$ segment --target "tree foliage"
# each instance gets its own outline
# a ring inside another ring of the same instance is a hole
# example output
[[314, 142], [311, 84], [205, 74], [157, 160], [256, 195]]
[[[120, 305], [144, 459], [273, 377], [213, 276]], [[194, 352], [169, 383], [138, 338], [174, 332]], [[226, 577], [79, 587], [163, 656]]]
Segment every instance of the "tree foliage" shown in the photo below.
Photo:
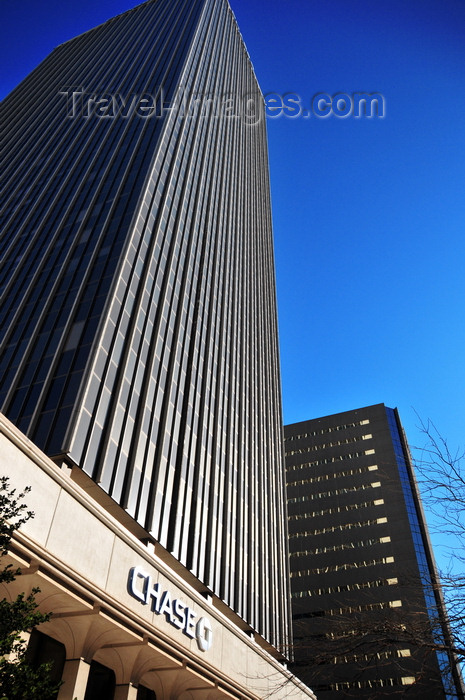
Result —
[[442, 591], [448, 612], [449, 622], [454, 651], [460, 663], [465, 665], [465, 453], [458, 449], [452, 451], [447, 442], [440, 434], [432, 422], [421, 422], [420, 427], [428, 442], [424, 447], [415, 449], [420, 458], [416, 461], [416, 469], [419, 479], [423, 502], [429, 517], [430, 529], [442, 550], [444, 564], [440, 567], [439, 576]]
[[465, 453], [460, 450], [451, 451], [447, 442], [439, 433], [430, 420], [427, 424], [421, 422], [421, 429], [427, 439], [426, 446], [416, 449], [419, 455], [416, 465], [419, 476], [423, 500], [428, 511], [434, 517], [435, 529], [442, 535], [450, 537], [448, 548], [450, 559], [449, 570], [455, 570], [460, 577], [456, 581], [461, 584], [465, 583], [463, 576], [465, 568]]
[[[27, 647], [22, 634], [50, 619], [50, 615], [39, 612], [35, 597], [39, 590], [35, 588], [27, 595], [21, 593], [15, 599], [10, 601], [5, 598], [0, 601], [0, 661], [0, 700], [51, 700], [56, 697], [58, 686], [50, 678], [50, 664], [45, 664], [35, 667], [28, 662], [27, 655]], [[15, 489], [10, 489], [8, 477], [0, 477], [0, 556], [7, 556], [11, 539], [16, 531], [34, 515], [24, 503], [24, 498], [30, 489], [17, 494]], [[0, 569], [0, 583], [8, 584], [12, 582], [21, 574], [21, 570], [9, 564]]]

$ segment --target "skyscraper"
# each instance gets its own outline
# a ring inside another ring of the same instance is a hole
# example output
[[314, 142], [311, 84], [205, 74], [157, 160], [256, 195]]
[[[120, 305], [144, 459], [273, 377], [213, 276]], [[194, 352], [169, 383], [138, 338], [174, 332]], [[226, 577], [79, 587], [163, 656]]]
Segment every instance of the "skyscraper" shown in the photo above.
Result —
[[286, 470], [287, 474], [292, 602], [294, 626], [295, 672], [312, 686], [321, 700], [337, 700], [348, 697], [365, 698], [393, 696], [435, 700], [464, 697], [464, 690], [455, 659], [446, 651], [450, 638], [442, 599], [409, 451], [397, 410], [380, 404], [285, 426]]
[[0, 408], [7, 418], [87, 489], [92, 481], [116, 503], [112, 514], [171, 554], [191, 573], [207, 593], [224, 602], [271, 649], [285, 650], [288, 638], [287, 551], [278, 356], [266, 136], [261, 93], [232, 12], [226, 0], [151, 0], [61, 45], [3, 101], [1, 116], [5, 148], [1, 225]]

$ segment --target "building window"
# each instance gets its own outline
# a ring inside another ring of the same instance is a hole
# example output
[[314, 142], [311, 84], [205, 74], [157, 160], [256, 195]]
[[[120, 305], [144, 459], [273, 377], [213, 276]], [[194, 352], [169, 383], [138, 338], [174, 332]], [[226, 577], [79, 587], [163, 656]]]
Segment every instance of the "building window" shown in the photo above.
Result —
[[367, 547], [390, 542], [391, 538], [387, 535], [386, 537], [376, 538], [371, 538], [366, 540], [356, 541], [351, 541], [334, 545], [324, 545], [311, 549], [307, 549], [290, 553], [290, 557], [307, 557], [311, 555], [340, 551], [362, 547]]
[[377, 465], [370, 465], [372, 466], [354, 468], [333, 473], [334, 474], [323, 474], [310, 477], [305, 479], [301, 479], [287, 483], [288, 488], [294, 486], [299, 486], [312, 483], [318, 483], [326, 481], [331, 481], [335, 479], [355, 476], [353, 475], [363, 474], [369, 471], [379, 470]]
[[74, 323], [70, 330], [66, 344], [64, 348], [64, 352], [71, 350], [75, 350], [78, 346], [82, 333], [84, 325], [84, 321], [79, 321]]
[[93, 660], [90, 665], [89, 675], [84, 700], [113, 700], [116, 683], [115, 674], [112, 670]]
[[387, 585], [393, 585], [398, 584], [398, 578], [389, 578], [351, 584], [345, 584], [328, 587], [324, 587], [316, 589], [297, 591], [292, 593], [291, 596], [293, 599], [310, 597], [333, 594], [355, 590], [360, 590], [368, 588], [375, 588]]
[[411, 685], [415, 683], [415, 677], [411, 676], [407, 677], [402, 677], [401, 679], [402, 685]]
[[370, 423], [369, 419], [361, 421], [323, 429], [311, 431], [295, 435], [285, 436], [283, 441], [292, 441], [324, 434], [355, 427], [365, 425]]
[[345, 571], [353, 569], [375, 566], [382, 564], [389, 564], [394, 563], [394, 557], [392, 556], [382, 558], [362, 561], [358, 562], [337, 564], [335, 565], [318, 568], [290, 572], [290, 578], [307, 576], [330, 573], [336, 571]]
[[50, 678], [52, 682], [58, 684], [61, 680], [66, 658], [66, 653], [65, 646], [60, 642], [49, 636], [34, 629], [31, 634], [26, 654], [26, 659], [31, 666], [36, 668], [45, 663], [51, 663]]

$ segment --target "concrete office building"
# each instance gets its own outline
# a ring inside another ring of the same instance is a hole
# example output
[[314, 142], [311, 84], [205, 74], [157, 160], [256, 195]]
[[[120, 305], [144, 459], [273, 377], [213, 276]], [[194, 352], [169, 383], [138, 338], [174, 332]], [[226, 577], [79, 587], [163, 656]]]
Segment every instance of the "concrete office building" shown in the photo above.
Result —
[[[289, 677], [279, 664], [287, 654], [289, 627], [288, 564], [275, 295], [266, 138], [262, 96], [232, 12], [226, 0], [151, 0], [61, 45], [6, 98], [0, 110], [4, 143], [1, 233], [0, 406], [5, 417], [2, 471], [10, 473], [15, 486], [33, 485], [31, 500], [37, 516], [19, 536], [14, 555], [24, 562], [27, 580], [43, 587], [42, 605], [55, 613], [46, 635], [65, 645], [65, 683], [59, 697], [82, 700], [90, 661], [95, 662], [90, 678], [116, 684], [123, 696], [178, 697], [184, 685], [202, 697], [257, 697]], [[297, 695], [310, 693], [288, 680]], [[88, 688], [86, 700], [99, 693]]]
[[[294, 624], [295, 673], [311, 685], [321, 700], [338, 700], [348, 697], [368, 699], [388, 696], [435, 700], [464, 697], [463, 686], [454, 660], [445, 653], [416, 648], [411, 635], [390, 634], [390, 630], [403, 625], [433, 646], [433, 635], [439, 643], [449, 637], [442, 597], [438, 588], [434, 562], [408, 448], [397, 411], [380, 404], [285, 426], [286, 471], [287, 475], [292, 608]], [[373, 633], [373, 620], [377, 623], [378, 634]]]

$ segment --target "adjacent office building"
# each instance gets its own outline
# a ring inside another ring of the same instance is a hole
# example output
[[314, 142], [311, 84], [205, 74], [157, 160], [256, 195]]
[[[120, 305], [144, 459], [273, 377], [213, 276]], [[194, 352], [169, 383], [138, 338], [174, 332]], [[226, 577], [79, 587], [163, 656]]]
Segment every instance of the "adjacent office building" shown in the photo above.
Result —
[[[227, 0], [151, 0], [57, 47], [4, 101], [0, 113], [5, 146], [0, 243], [0, 405], [2, 413], [3, 465], [17, 487], [32, 483], [31, 504], [37, 515], [18, 536], [12, 555], [22, 563], [28, 583], [39, 583], [54, 615], [42, 632], [64, 647], [64, 684], [59, 698], [83, 698], [88, 678], [111, 678], [120, 697], [178, 697], [189, 689], [190, 697], [256, 697], [276, 690], [311, 697], [282, 667], [289, 643], [288, 564], [274, 274], [266, 138], [262, 97], [246, 50]], [[86, 700], [97, 695], [88, 686]]]
[[295, 673], [312, 686], [320, 700], [339, 700], [348, 697], [368, 699], [389, 696], [436, 700], [465, 697], [462, 682], [454, 660], [445, 653], [426, 649], [449, 639], [446, 617], [409, 452], [397, 411], [381, 404], [285, 426], [292, 602], [294, 630]]

